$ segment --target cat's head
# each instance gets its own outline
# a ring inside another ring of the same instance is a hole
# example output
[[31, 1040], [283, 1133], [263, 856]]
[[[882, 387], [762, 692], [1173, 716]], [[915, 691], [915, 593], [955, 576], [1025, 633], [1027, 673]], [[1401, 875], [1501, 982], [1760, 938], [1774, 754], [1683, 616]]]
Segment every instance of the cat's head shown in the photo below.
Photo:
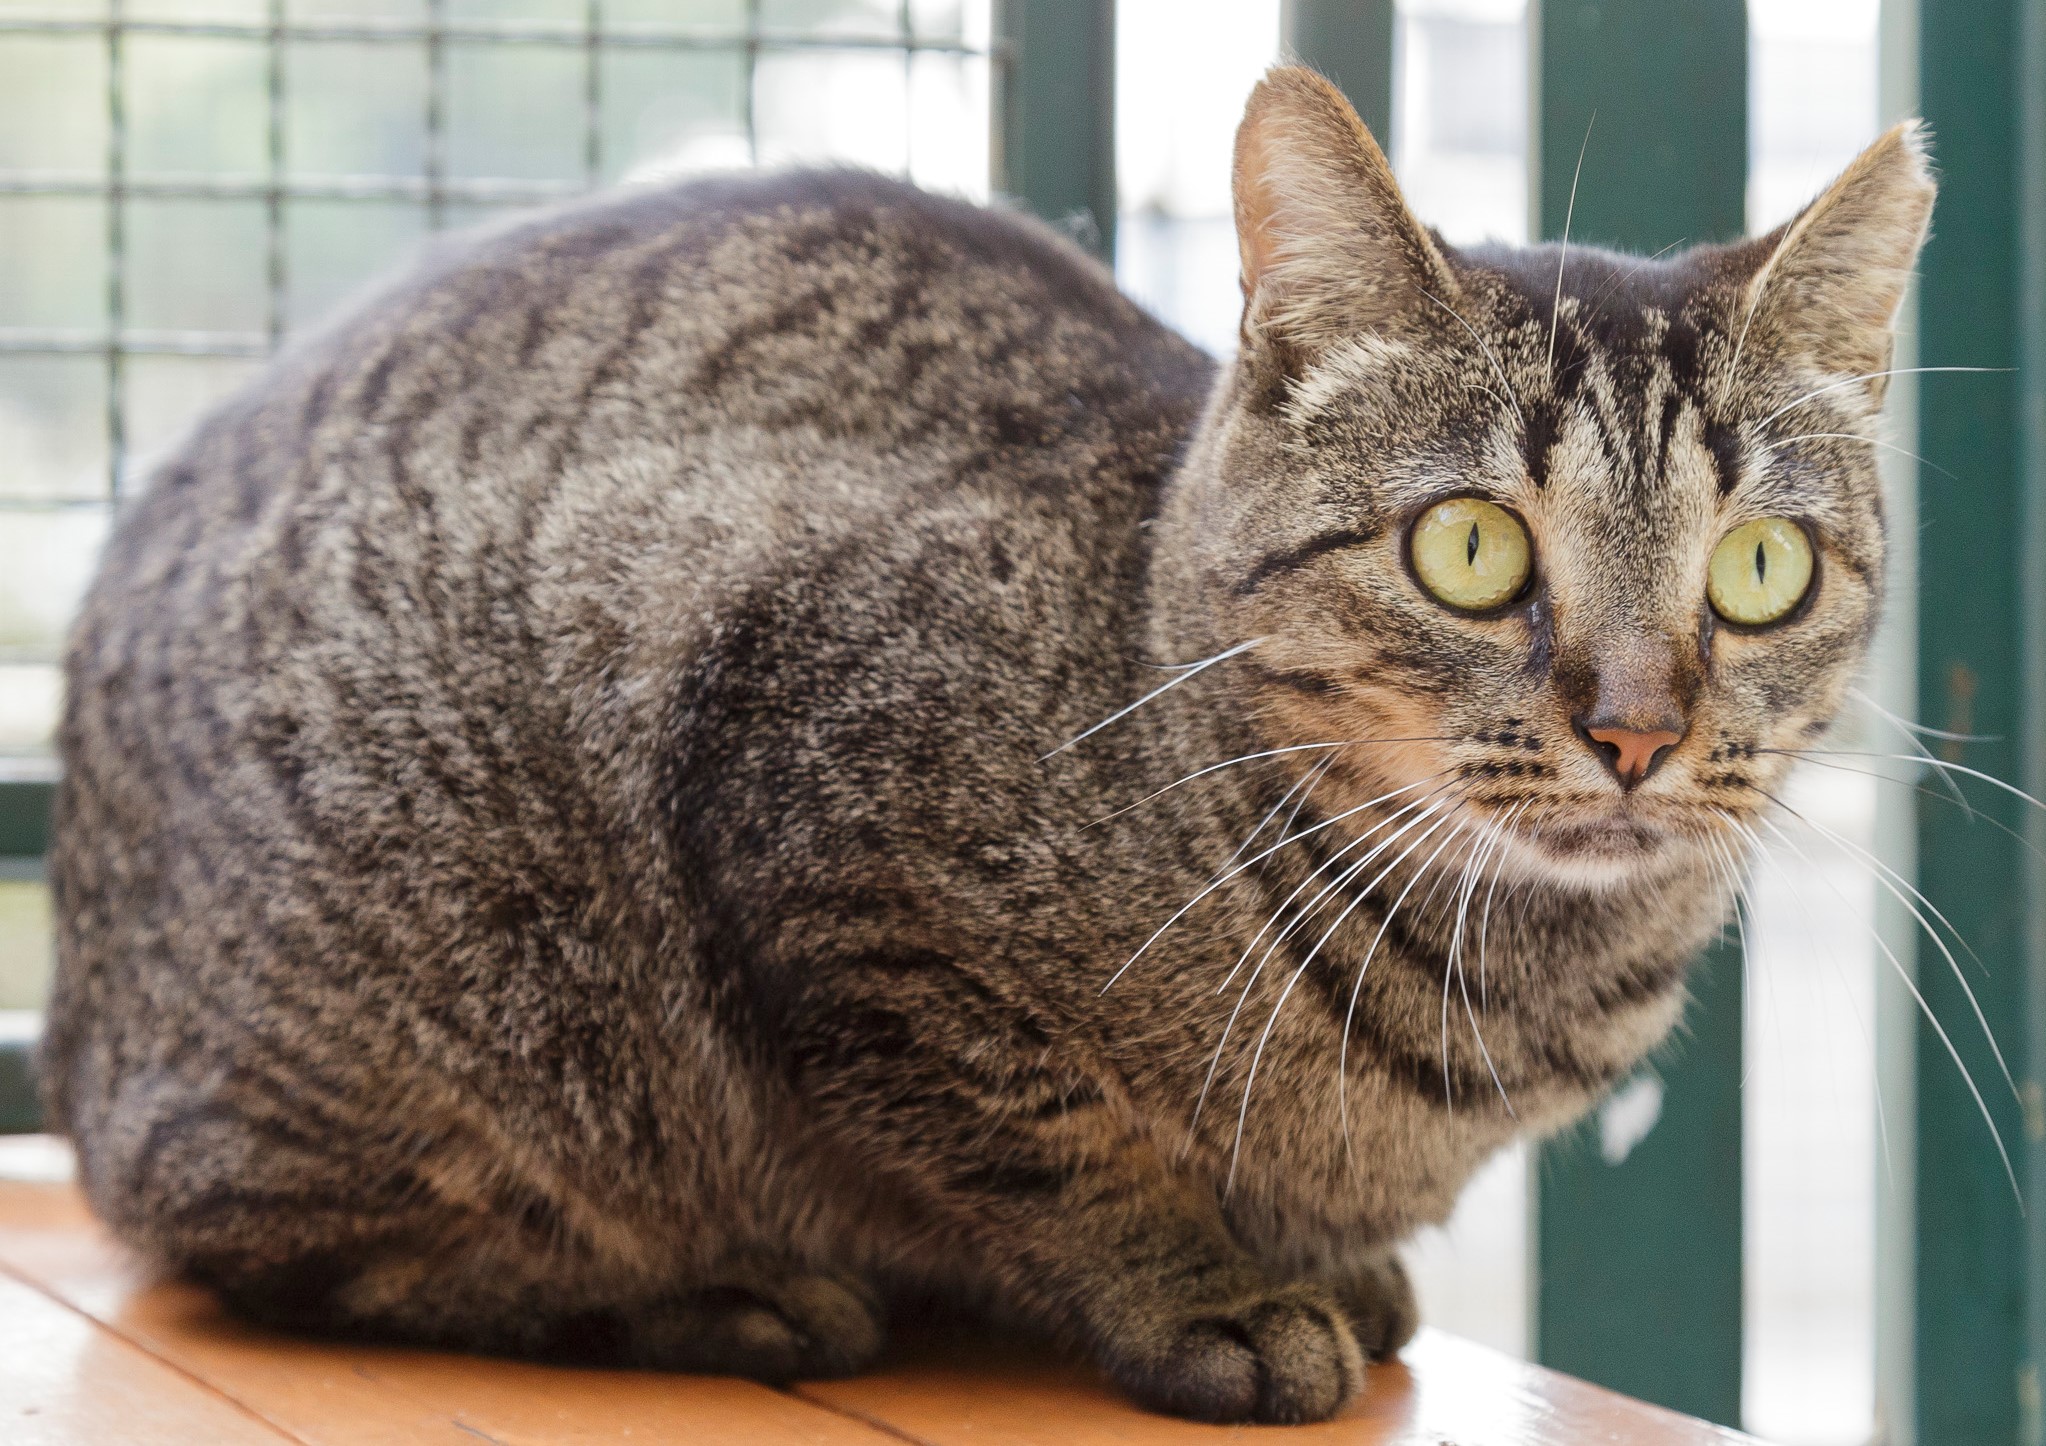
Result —
[[[1180, 517], [1219, 636], [1261, 640], [1244, 660], [1270, 747], [1350, 741], [1317, 798], [1361, 804], [1372, 790], [1408, 789], [1397, 801], [1457, 799], [1472, 825], [1510, 821], [1508, 855], [1561, 877], [1608, 881], [1752, 817], [1842, 704], [1875, 630], [1885, 567], [1875, 436], [1895, 317], [1934, 197], [1920, 130], [1904, 125], [1882, 137], [1794, 221], [1763, 238], [1642, 260], [1578, 246], [1452, 248], [1410, 215], [1383, 154], [1337, 91], [1310, 70], [1279, 68], [1256, 88], [1238, 137], [1234, 187], [1245, 296], [1241, 351], [1188, 470], [1198, 481]], [[1302, 771], [1325, 754], [1288, 755]]]

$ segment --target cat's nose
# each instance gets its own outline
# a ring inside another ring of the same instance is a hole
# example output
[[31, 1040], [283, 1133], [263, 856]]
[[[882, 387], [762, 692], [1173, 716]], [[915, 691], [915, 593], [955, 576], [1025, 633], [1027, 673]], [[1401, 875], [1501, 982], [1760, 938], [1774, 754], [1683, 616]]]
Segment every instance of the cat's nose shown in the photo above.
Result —
[[1578, 722], [1578, 731], [1624, 788], [1630, 790], [1645, 780], [1683, 737], [1681, 727], [1664, 726], [1640, 728], [1593, 720]]

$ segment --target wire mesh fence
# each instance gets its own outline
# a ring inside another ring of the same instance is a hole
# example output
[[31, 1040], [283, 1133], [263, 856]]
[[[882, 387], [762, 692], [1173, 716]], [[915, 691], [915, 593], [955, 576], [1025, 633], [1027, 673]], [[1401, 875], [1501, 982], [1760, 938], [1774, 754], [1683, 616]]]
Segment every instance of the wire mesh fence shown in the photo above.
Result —
[[987, 193], [992, 45], [988, 0], [44, 0], [36, 7], [0, 0], [0, 551], [0, 754], [39, 751], [55, 707], [57, 642], [113, 504], [200, 411], [242, 382], [272, 351], [430, 233], [625, 180], [766, 163], [839, 160], [898, 172], [947, 190]]

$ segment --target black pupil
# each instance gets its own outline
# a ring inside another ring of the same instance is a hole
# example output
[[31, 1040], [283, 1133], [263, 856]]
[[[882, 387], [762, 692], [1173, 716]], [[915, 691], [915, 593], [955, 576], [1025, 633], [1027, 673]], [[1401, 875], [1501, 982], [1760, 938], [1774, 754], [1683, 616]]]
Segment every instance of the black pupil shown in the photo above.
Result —
[[1758, 540], [1755, 551], [1755, 565], [1758, 582], [1766, 582], [1766, 556], [1765, 545]]
[[1480, 526], [1474, 521], [1471, 526], [1467, 541], [1467, 565], [1473, 565], [1480, 546]]

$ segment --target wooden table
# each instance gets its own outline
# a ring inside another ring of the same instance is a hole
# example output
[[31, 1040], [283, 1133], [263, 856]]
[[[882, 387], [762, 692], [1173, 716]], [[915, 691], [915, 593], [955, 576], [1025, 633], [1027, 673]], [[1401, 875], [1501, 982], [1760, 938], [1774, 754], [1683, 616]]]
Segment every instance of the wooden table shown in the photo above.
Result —
[[1251, 1439], [1307, 1446], [1735, 1446], [1752, 1438], [1686, 1419], [1432, 1331], [1422, 1333], [1399, 1365], [1373, 1369], [1365, 1398], [1339, 1421], [1303, 1428], [1210, 1428], [1149, 1415], [1126, 1404], [1087, 1369], [1028, 1347], [923, 1343], [908, 1348], [867, 1377], [780, 1391], [732, 1379], [557, 1368], [412, 1351], [305, 1342], [257, 1332], [225, 1318], [207, 1295], [184, 1285], [147, 1282], [94, 1222], [66, 1178], [62, 1146], [34, 1137], [0, 1141], [0, 1439], [18, 1446], [75, 1446], [79, 1443], [318, 1443], [322, 1446], [591, 1442], [772, 1443], [776, 1446], [1022, 1446], [1121, 1446]]

